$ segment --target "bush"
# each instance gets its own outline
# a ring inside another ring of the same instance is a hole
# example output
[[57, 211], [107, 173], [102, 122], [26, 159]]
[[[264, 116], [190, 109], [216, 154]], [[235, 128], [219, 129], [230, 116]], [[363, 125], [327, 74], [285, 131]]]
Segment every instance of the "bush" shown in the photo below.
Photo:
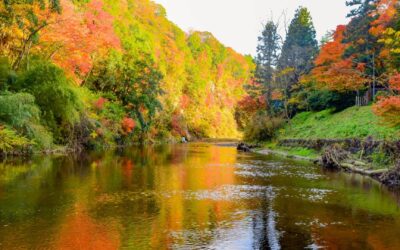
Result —
[[52, 145], [52, 135], [41, 125], [40, 120], [40, 112], [39, 108], [35, 105], [35, 98], [31, 94], [25, 93], [13, 93], [7, 92], [0, 95], [0, 121], [16, 129], [21, 133], [26, 135], [30, 139], [34, 140], [37, 147], [44, 149], [50, 148]]
[[81, 113], [84, 105], [80, 100], [77, 93], [77, 88], [65, 75], [63, 70], [50, 63], [46, 63], [40, 62], [23, 74], [13, 88], [17, 91], [24, 91], [32, 94], [36, 100], [36, 104], [40, 107], [42, 119], [45, 123], [52, 131], [57, 142], [61, 143], [65, 143], [65, 140], [72, 132], [74, 125], [79, 122]]
[[284, 118], [278, 117], [269, 117], [266, 113], [262, 112], [255, 115], [248, 126], [245, 130], [244, 136], [246, 141], [268, 141], [275, 137], [277, 130], [283, 126], [285, 122]]
[[15, 72], [11, 70], [11, 67], [7, 58], [0, 58], [0, 90], [7, 90], [9, 86], [15, 83], [16, 77], [16, 76]]
[[33, 144], [30, 140], [22, 136], [18, 135], [15, 131], [2, 127], [0, 127], [0, 154], [18, 153], [16, 152], [21, 151], [28, 149], [27, 148]]
[[314, 90], [309, 93], [307, 98], [307, 102], [309, 107], [312, 111], [320, 111], [333, 108], [338, 112], [343, 110], [354, 105], [355, 96], [354, 93], [341, 93], [337, 92], [325, 91]]

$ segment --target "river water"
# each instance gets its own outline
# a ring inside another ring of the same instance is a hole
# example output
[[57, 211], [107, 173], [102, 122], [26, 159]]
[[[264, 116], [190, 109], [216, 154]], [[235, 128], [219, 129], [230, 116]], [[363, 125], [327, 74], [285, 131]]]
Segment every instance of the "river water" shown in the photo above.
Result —
[[399, 197], [368, 178], [342, 173], [330, 173], [308, 163], [299, 163], [269, 156], [264, 156], [236, 152], [235, 148], [223, 145], [198, 143], [194, 144], [126, 149], [122, 152], [95, 153], [78, 157], [41, 157], [27, 161], [0, 163], [0, 249], [230, 249], [400, 249], [400, 220]]

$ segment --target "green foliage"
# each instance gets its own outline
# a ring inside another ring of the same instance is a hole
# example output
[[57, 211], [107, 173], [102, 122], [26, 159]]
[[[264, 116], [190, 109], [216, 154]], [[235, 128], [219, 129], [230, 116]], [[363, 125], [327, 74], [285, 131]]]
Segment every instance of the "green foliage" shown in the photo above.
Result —
[[307, 8], [301, 7], [296, 11], [295, 16], [290, 23], [287, 36], [282, 48], [282, 50], [278, 65], [281, 70], [289, 68], [294, 69], [290, 77], [290, 82], [297, 83], [301, 75], [309, 73], [309, 72], [313, 66], [313, 61], [318, 51], [318, 43], [316, 39], [316, 33], [310, 13]]
[[144, 134], [148, 132], [152, 124], [157, 111], [161, 109], [161, 104], [158, 98], [163, 93], [160, 86], [163, 75], [154, 67], [153, 63], [148, 61], [147, 56], [143, 56], [142, 59], [135, 58], [129, 55], [120, 55], [116, 54], [107, 61], [103, 62], [103, 66], [97, 70], [87, 84], [91, 88], [97, 91], [108, 92], [115, 96], [120, 101], [132, 118], [136, 118], [139, 122], [141, 131]]
[[25, 150], [26, 149], [33, 144], [32, 143], [29, 139], [19, 135], [14, 131], [10, 129], [2, 127], [0, 127], [0, 154], [17, 153], [17, 151]]
[[15, 128], [22, 130], [26, 130], [30, 123], [35, 123], [39, 121], [40, 117], [40, 112], [39, 108], [35, 104], [35, 98], [31, 94], [25, 93], [20, 92], [15, 94], [9, 93], [5, 93], [0, 96], [0, 120]]
[[7, 58], [0, 58], [0, 90], [4, 90], [3, 91], [8, 89], [8, 86], [13, 85], [11, 84], [15, 83], [16, 77], [16, 75], [14, 71], [13, 72]]
[[272, 117], [268, 116], [265, 112], [260, 112], [255, 115], [250, 123], [246, 128], [244, 137], [246, 141], [268, 141], [274, 138], [279, 128], [283, 126], [285, 122], [283, 118], [277, 117]]
[[52, 145], [52, 137], [50, 133], [41, 125], [40, 120], [40, 112], [39, 108], [35, 105], [35, 98], [31, 94], [19, 92], [14, 94], [8, 92], [0, 95], [0, 121], [16, 129], [25, 135], [29, 138], [35, 141], [36, 146], [42, 149], [49, 149]]
[[64, 138], [73, 128], [74, 124], [78, 123], [80, 119], [80, 114], [83, 109], [83, 103], [78, 97], [77, 92], [77, 88], [65, 75], [63, 70], [49, 63], [43, 62], [39, 62], [39, 63], [23, 74], [18, 80], [13, 89], [17, 91], [24, 91], [32, 94], [35, 98], [37, 104], [42, 112], [41, 117], [44, 122], [50, 129], [52, 131], [57, 142], [63, 142]]
[[315, 90], [307, 93], [307, 100], [308, 106], [311, 111], [321, 111], [327, 109], [334, 109], [338, 112], [343, 110], [354, 105], [354, 101], [355, 97], [354, 93], [344, 93], [334, 92], [323, 90]]
[[294, 117], [291, 121], [281, 132], [280, 138], [301, 139], [335, 139], [358, 138], [362, 139], [371, 136], [376, 139], [385, 139], [392, 140], [399, 138], [398, 129], [394, 128], [388, 128], [381, 124], [380, 123], [378, 118], [373, 113], [370, 106], [365, 107], [353, 107], [338, 113], [334, 113], [330, 110], [326, 110], [319, 112], [307, 112], [301, 113]]

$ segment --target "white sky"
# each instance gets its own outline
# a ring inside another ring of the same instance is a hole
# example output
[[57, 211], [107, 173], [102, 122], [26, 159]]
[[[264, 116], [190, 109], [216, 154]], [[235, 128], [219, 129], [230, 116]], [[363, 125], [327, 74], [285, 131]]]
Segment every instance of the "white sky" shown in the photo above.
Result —
[[345, 5], [345, 0], [155, 0], [155, 2], [162, 4], [167, 10], [168, 18], [186, 31], [192, 30], [209, 31], [215, 35], [222, 43], [244, 54], [255, 54], [257, 43], [257, 38], [262, 28], [262, 24], [273, 16], [273, 20], [278, 20], [284, 10], [287, 14], [287, 18], [292, 19], [295, 10], [299, 6], [307, 7], [311, 13], [317, 33], [318, 41], [329, 30], [335, 29], [337, 25], [346, 23], [346, 16], [349, 10]]

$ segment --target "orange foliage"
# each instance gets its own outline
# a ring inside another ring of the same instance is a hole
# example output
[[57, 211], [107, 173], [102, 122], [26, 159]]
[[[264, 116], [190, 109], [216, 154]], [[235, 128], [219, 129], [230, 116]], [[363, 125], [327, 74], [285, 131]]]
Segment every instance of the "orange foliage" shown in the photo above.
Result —
[[352, 58], [342, 59], [343, 55], [348, 45], [347, 45], [342, 42], [346, 28], [344, 25], [339, 25], [336, 30], [333, 41], [329, 42], [324, 45], [315, 61], [316, 67], [312, 70], [312, 75], [320, 86], [331, 90], [341, 91], [348, 90], [357, 90], [365, 84], [366, 80], [363, 75], [363, 72], [365, 68], [365, 64], [354, 64]]
[[72, 2], [67, 0], [61, 0], [62, 9], [62, 13], [54, 18], [54, 21], [41, 33], [42, 45], [42, 49], [48, 52], [51, 58], [56, 64], [65, 69], [68, 74], [77, 78], [81, 77], [87, 74], [92, 67], [94, 60], [95, 53], [103, 53], [110, 48], [120, 48], [120, 41], [114, 33], [113, 26], [113, 17], [103, 10], [103, 3], [99, 0], [92, 0], [86, 7], [86, 12], [79, 12]]
[[282, 91], [278, 90], [274, 90], [273, 92], [272, 90], [271, 99], [277, 101], [279, 100], [283, 100], [283, 95]]
[[378, 103], [374, 105], [373, 109], [376, 115], [377, 115], [383, 118], [385, 122], [393, 126], [397, 126], [400, 125], [400, 96], [391, 96], [378, 101]]
[[392, 21], [394, 17], [397, 13], [397, 7], [398, 1], [396, 0], [380, 0], [377, 4], [377, 10], [374, 14], [380, 16], [370, 25], [372, 26], [369, 32], [373, 35], [376, 36], [380, 36], [384, 32], [387, 27], [388, 24]]
[[186, 109], [190, 104], [190, 97], [184, 94], [184, 95], [181, 96], [181, 98], [180, 105], [182, 109]]
[[123, 117], [122, 123], [122, 127], [123, 131], [127, 134], [130, 134], [132, 132], [136, 125], [135, 121], [132, 118], [126, 117], [124, 119]]
[[107, 99], [102, 97], [100, 97], [94, 104], [95, 108], [98, 110], [102, 110], [104, 107], [104, 105], [107, 101]]
[[400, 91], [400, 73], [395, 73], [389, 80], [389, 85], [391, 89], [395, 90]]

